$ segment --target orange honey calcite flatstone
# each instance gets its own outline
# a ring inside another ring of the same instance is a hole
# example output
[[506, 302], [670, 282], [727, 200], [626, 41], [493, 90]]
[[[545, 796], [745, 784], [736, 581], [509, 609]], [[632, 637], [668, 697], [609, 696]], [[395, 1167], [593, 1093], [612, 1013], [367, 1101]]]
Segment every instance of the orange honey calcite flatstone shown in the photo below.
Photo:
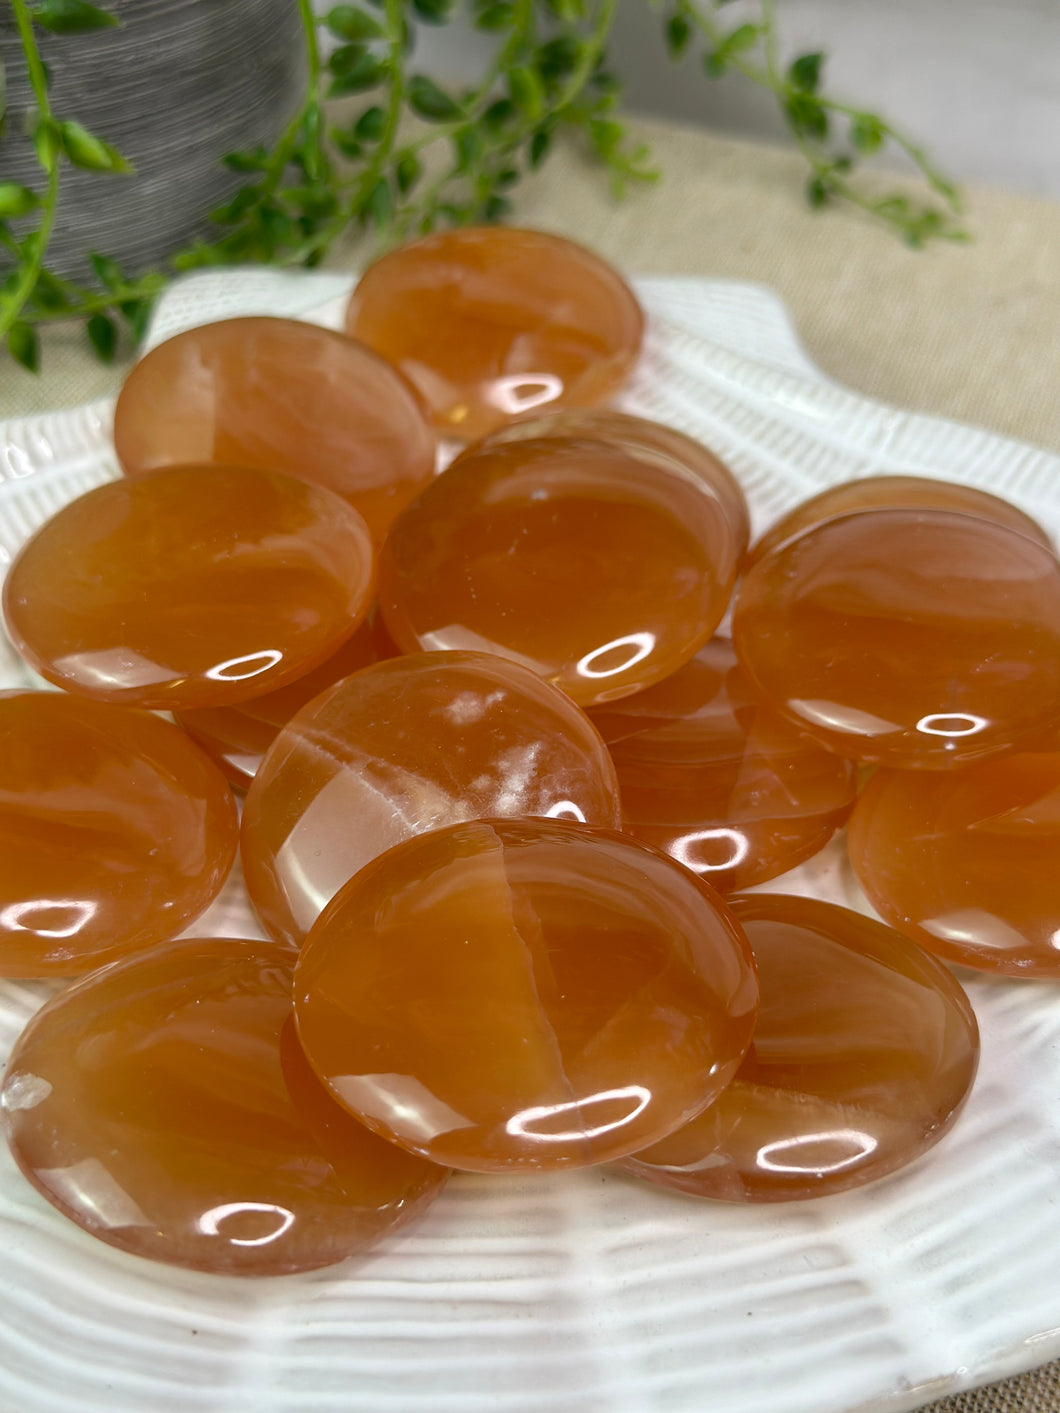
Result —
[[483, 653], [410, 654], [356, 672], [303, 709], [281, 730], [248, 791], [241, 827], [245, 887], [264, 926], [273, 937], [299, 945], [323, 908], [355, 872], [390, 847], [424, 831], [479, 817], [542, 815], [617, 828], [621, 815], [614, 766], [593, 725], [566, 696], [522, 667]]
[[174, 713], [177, 722], [215, 762], [238, 789], [246, 790], [260, 765], [262, 758], [280, 730], [297, 711], [322, 692], [359, 669], [396, 653], [379, 620], [363, 622], [350, 639], [320, 666], [286, 686], [264, 696], [233, 707], [204, 708]]
[[1029, 516], [1001, 498], [971, 486], [928, 477], [901, 475], [880, 475], [843, 482], [803, 501], [773, 524], [754, 545], [744, 565], [744, 572], [782, 544], [816, 525], [853, 511], [872, 509], [906, 510], [933, 509], [961, 511], [994, 521], [1032, 537], [1050, 549], [1055, 548], [1046, 531]]
[[65, 506], [30, 539], [14, 562], [4, 584], [3, 609], [13, 643], [33, 668], [56, 685], [103, 700], [163, 710], [235, 704], [279, 688], [322, 663], [350, 636], [371, 606], [375, 575], [371, 540], [359, 514], [331, 492], [279, 473], [249, 469], [190, 466], [155, 471], [105, 484]]
[[867, 785], [851, 817], [848, 850], [853, 868], [872, 904], [888, 923], [944, 959], [978, 969], [1027, 977], [1060, 979], [1060, 753], [1054, 748], [1013, 753], [940, 776], [879, 771]]
[[1043, 544], [1000, 523], [949, 510], [873, 510], [853, 513], [819, 524], [761, 558], [742, 582], [734, 605], [733, 636], [737, 655], [759, 689], [796, 724], [841, 755], [900, 768], [943, 768], [998, 753], [1060, 716], [1060, 562]]
[[365, 272], [352, 296], [346, 318], [346, 330], [395, 365], [421, 393], [440, 432], [451, 437], [473, 439], [534, 408], [596, 406], [614, 396], [628, 380], [642, 345], [644, 318], [636, 297], [617, 271], [592, 252], [568, 240], [538, 231], [490, 226], [436, 233], [386, 254]]
[[563, 436], [496, 444], [487, 442], [467, 451], [412, 504], [396, 524], [380, 558], [380, 607], [387, 626], [401, 649], [475, 649], [500, 654], [531, 669], [586, 706], [627, 696], [671, 674], [692, 656], [722, 620], [732, 590], [740, 549], [724, 504], [692, 477], [667, 468], [656, 459], [593, 437]]
[[691, 476], [722, 504], [736, 540], [738, 556], [744, 555], [750, 539], [750, 513], [742, 488], [726, 464], [705, 445], [671, 427], [641, 417], [606, 409], [561, 412], [519, 420], [491, 434], [488, 440], [491, 445], [531, 440], [546, 436], [582, 437], [607, 443], [640, 458], [654, 461], [672, 471]]
[[252, 316], [221, 321], [180, 333], [150, 351], [129, 373], [115, 407], [114, 438], [119, 461], [127, 473], [189, 463], [243, 466], [283, 472], [324, 486], [348, 500], [363, 516], [378, 543], [395, 517], [435, 473], [436, 441], [419, 398], [395, 369], [367, 348], [335, 332], [295, 320]]
[[275, 1275], [310, 1270], [343, 1261], [421, 1213], [443, 1187], [447, 1172], [382, 1141], [335, 1104], [309, 1068], [298, 1043], [292, 1019], [290, 953], [261, 940], [198, 940], [175, 943], [92, 974], [47, 1002], [15, 1044], [0, 1091], [0, 1116], [18, 1166], [48, 1201], [89, 1233], [122, 1250], [178, 1266], [231, 1275]]
[[618, 773], [626, 828], [646, 842], [658, 846], [723, 891], [752, 886], [796, 866], [820, 850], [846, 818], [856, 798], [854, 764], [826, 750], [762, 702], [739, 665], [728, 639], [714, 638], [672, 676], [639, 694], [591, 711], [591, 717], [607, 743]]
[[15, 691], [0, 693], [0, 977], [69, 976], [165, 941], [189, 925], [219, 893], [234, 860], [239, 824], [232, 795], [220, 772], [175, 726], [151, 714], [53, 692]]
[[337, 1100], [377, 1132], [415, 1153], [458, 1168], [484, 1172], [585, 1166], [627, 1154], [675, 1129], [714, 1098], [735, 1072], [751, 1034], [757, 995], [751, 952], [718, 895], [666, 856], [624, 836], [557, 820], [470, 822], [420, 836], [382, 855], [350, 881], [326, 909], [307, 939], [296, 969], [295, 1002], [299, 1034], [310, 1062]]
[[748, 1204], [818, 1197], [859, 1186], [905, 1166], [929, 1149], [950, 1128], [974, 1083], [980, 1043], [974, 1013], [959, 983], [940, 962], [877, 921], [817, 899], [761, 894], [730, 899], [732, 910], [747, 933], [757, 962], [761, 999], [752, 1045], [727, 1090], [691, 1123], [621, 1165], [636, 1177], [700, 1197]]

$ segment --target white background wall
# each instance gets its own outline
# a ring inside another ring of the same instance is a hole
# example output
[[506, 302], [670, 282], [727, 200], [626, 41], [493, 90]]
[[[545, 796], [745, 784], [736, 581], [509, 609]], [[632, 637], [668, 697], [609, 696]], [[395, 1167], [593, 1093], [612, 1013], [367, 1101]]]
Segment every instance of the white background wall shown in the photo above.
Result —
[[[1060, 0], [777, 0], [787, 52], [822, 47], [829, 53], [828, 84], [836, 93], [885, 112], [897, 124], [926, 143], [944, 168], [956, 177], [1060, 198]], [[694, 59], [676, 68], [668, 62], [661, 42], [659, 17], [646, 0], [620, 0], [612, 51], [614, 65], [626, 83], [628, 109], [747, 135], [783, 141], [783, 127], [768, 96], [734, 77], [708, 83]], [[424, 34], [422, 59], [453, 80], [472, 76], [484, 53], [479, 36], [455, 29]], [[757, 6], [738, 0], [721, 12], [733, 25], [754, 14]]]

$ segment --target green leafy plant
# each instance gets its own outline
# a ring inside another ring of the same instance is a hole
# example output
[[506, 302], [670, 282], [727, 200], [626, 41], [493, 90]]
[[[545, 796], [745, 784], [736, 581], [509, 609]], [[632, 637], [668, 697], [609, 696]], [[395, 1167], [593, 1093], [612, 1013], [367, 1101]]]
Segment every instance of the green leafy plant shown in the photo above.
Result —
[[[94, 283], [71, 282], [49, 269], [46, 258], [64, 169], [74, 165], [116, 180], [132, 169], [118, 151], [71, 116], [54, 111], [36, 32], [72, 35], [117, 24], [116, 17], [86, 0], [10, 0], [34, 100], [30, 130], [43, 179], [40, 191], [0, 178], [0, 248], [10, 267], [0, 288], [0, 335], [14, 359], [34, 371], [41, 360], [38, 328], [50, 321], [80, 319], [99, 358], [115, 357], [121, 324], [140, 336], [154, 299], [173, 274], [218, 264], [265, 262], [282, 266], [314, 266], [348, 227], [364, 228], [383, 246], [442, 226], [503, 220], [510, 208], [509, 189], [545, 160], [559, 130], [580, 133], [620, 196], [628, 184], [657, 178], [647, 149], [632, 143], [618, 114], [621, 89], [607, 65], [606, 47], [618, 0], [462, 0], [475, 28], [496, 37], [493, 58], [475, 86], [445, 89], [415, 66], [415, 34], [420, 26], [446, 24], [457, 0], [367, 0], [372, 9], [342, 2], [318, 18], [307, 0], [298, 0], [309, 72], [303, 101], [273, 147], [225, 155], [224, 165], [246, 179], [227, 203], [210, 214], [216, 233], [173, 256], [167, 268], [128, 276], [105, 254], [90, 254]], [[831, 97], [822, 88], [824, 55], [813, 51], [782, 67], [774, 0], [758, 0], [756, 20], [727, 25], [726, 0], [648, 0], [658, 13], [664, 43], [675, 63], [697, 55], [708, 80], [732, 71], [772, 92], [809, 167], [807, 195], [814, 206], [847, 201], [885, 222], [913, 246], [935, 238], [963, 239], [958, 192], [921, 149], [876, 114]], [[857, 163], [890, 144], [912, 157], [928, 188], [923, 198], [875, 194], [856, 179]], [[364, 94], [352, 116], [336, 101]], [[3, 76], [0, 71], [0, 132], [5, 116]]]

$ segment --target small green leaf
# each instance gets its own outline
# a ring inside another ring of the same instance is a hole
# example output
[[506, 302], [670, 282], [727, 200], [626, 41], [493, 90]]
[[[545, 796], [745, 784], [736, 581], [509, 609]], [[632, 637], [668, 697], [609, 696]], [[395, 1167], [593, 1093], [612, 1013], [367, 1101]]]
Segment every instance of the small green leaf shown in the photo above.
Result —
[[125, 301], [120, 306], [120, 311], [128, 323], [137, 342], [141, 341], [145, 334], [151, 313], [152, 303], [150, 299], [144, 299]]
[[788, 70], [788, 78], [793, 87], [803, 92], [816, 93], [820, 84], [822, 66], [826, 55], [820, 52], [802, 54], [792, 62]]
[[585, 19], [586, 11], [584, 0], [545, 0], [546, 7], [560, 20], [565, 23], [576, 23]]
[[347, 73], [357, 65], [368, 52], [363, 44], [351, 43], [341, 46], [333, 51], [328, 60], [329, 71], [337, 77]]
[[367, 216], [378, 229], [384, 228], [391, 218], [393, 207], [392, 195], [388, 181], [384, 178], [380, 178], [373, 187], [366, 201], [364, 210]]
[[475, 28], [485, 32], [493, 32], [502, 30], [511, 26], [514, 16], [514, 6], [510, 3], [504, 3], [498, 0], [498, 3], [487, 4], [478, 10], [473, 21]]
[[870, 114], [863, 114], [851, 121], [850, 132], [850, 140], [855, 149], [866, 156], [877, 151], [882, 145], [884, 138], [883, 126], [879, 119]]
[[687, 50], [691, 41], [693, 33], [692, 26], [686, 17], [681, 14], [674, 14], [668, 20], [665, 31], [667, 51], [671, 59], [675, 61], [681, 59]]
[[529, 146], [528, 162], [531, 169], [536, 170], [544, 160], [548, 153], [551, 143], [551, 135], [546, 129], [540, 129], [534, 133]]
[[113, 362], [117, 348], [117, 327], [111, 318], [104, 314], [97, 312], [92, 315], [87, 322], [86, 329], [89, 340], [99, 359], [105, 363]]
[[482, 208], [482, 219], [488, 223], [495, 223], [500, 221], [511, 212], [512, 207], [510, 202], [504, 197], [494, 195], [489, 197]]
[[462, 115], [462, 110], [453, 98], [427, 77], [422, 75], [413, 75], [409, 81], [407, 91], [407, 99], [409, 106], [416, 115], [429, 122], [448, 122], [458, 120]]
[[353, 130], [356, 139], [364, 142], [375, 143], [381, 139], [386, 129], [386, 113], [384, 109], [378, 106], [372, 106], [363, 112], [355, 123]]
[[453, 0], [412, 0], [412, 8], [417, 19], [430, 24], [440, 25], [446, 23], [453, 7]]
[[67, 309], [70, 302], [61, 282], [46, 269], [42, 269], [38, 275], [32, 296], [33, 304], [45, 311], [56, 312]]
[[228, 170], [239, 173], [250, 173], [265, 170], [268, 164], [268, 155], [264, 147], [259, 146], [249, 151], [238, 151], [225, 154], [222, 158], [222, 163]]
[[0, 219], [16, 218], [27, 214], [40, 205], [40, 197], [33, 191], [17, 182], [0, 182]]
[[211, 220], [218, 224], [228, 225], [238, 223], [260, 200], [260, 189], [252, 184], [241, 188], [229, 202], [209, 212]]
[[30, 10], [33, 19], [40, 27], [48, 31], [62, 34], [84, 32], [117, 26], [119, 22], [116, 16], [84, 0], [42, 0]]
[[588, 125], [589, 137], [597, 151], [604, 157], [611, 155], [619, 146], [625, 135], [625, 129], [621, 123], [611, 120], [592, 120]]
[[817, 141], [822, 141], [827, 137], [829, 128], [828, 113], [820, 102], [812, 95], [808, 93], [797, 92], [790, 95], [785, 104], [785, 113], [792, 128], [796, 133]]
[[398, 189], [401, 194], [407, 194], [415, 185], [422, 175], [422, 166], [416, 155], [411, 152], [404, 152], [399, 157], [395, 166], [395, 176]]
[[342, 154], [351, 160], [359, 160], [364, 154], [364, 148], [354, 137], [352, 131], [333, 129], [330, 135], [332, 141]]
[[36, 330], [28, 323], [18, 320], [13, 323], [7, 334], [7, 346], [13, 358], [31, 373], [38, 373], [40, 365], [40, 346]]
[[503, 131], [517, 116], [517, 111], [509, 99], [498, 99], [486, 109], [482, 117], [482, 122], [489, 131], [496, 133]]
[[113, 290], [120, 287], [124, 282], [123, 272], [117, 262], [107, 256], [97, 253], [90, 253], [88, 259], [102, 287], [107, 290]]
[[59, 138], [64, 153], [74, 165], [84, 169], [117, 173], [131, 173], [134, 169], [117, 150], [104, 140], [91, 133], [75, 120], [65, 120], [59, 124]]
[[334, 7], [324, 16], [324, 24], [335, 37], [348, 42], [363, 42], [385, 37], [385, 30], [382, 24], [364, 10], [350, 4], [343, 4]]
[[706, 53], [703, 58], [703, 67], [705, 75], [709, 78], [720, 78], [727, 72], [727, 66], [725, 56], [718, 50]]
[[61, 148], [61, 140], [58, 126], [53, 120], [41, 118], [34, 127], [33, 140], [38, 163], [45, 172], [52, 173]]
[[538, 120], [543, 114], [546, 100], [544, 86], [537, 72], [529, 67], [518, 66], [511, 69], [507, 76], [507, 88], [514, 105], [533, 121]]
[[579, 66], [585, 47], [582, 41], [572, 35], [563, 35], [549, 41], [538, 49], [535, 61], [536, 67], [546, 81], [564, 79]]
[[818, 175], [809, 179], [806, 189], [807, 199], [812, 208], [821, 208], [828, 204], [831, 194], [827, 185]]
[[752, 23], [746, 23], [736, 28], [725, 37], [720, 47], [720, 51], [727, 57], [743, 52], [753, 47], [758, 41], [761, 31], [759, 26]]
[[355, 63], [345, 72], [331, 81], [328, 91], [328, 97], [333, 98], [362, 92], [375, 87], [381, 83], [387, 72], [387, 65], [367, 52], [363, 52]]
[[455, 168], [456, 172], [465, 172], [474, 167], [482, 154], [482, 140], [477, 129], [470, 125], [458, 129], [453, 135], [452, 141], [454, 150]]

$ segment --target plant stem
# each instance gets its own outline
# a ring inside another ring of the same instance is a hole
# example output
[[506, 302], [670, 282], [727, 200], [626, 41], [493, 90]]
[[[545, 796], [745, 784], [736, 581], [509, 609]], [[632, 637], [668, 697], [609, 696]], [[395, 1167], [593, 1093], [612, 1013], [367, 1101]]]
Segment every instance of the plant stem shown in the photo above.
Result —
[[[39, 225], [30, 244], [30, 253], [21, 270], [20, 276], [13, 290], [0, 301], [0, 338], [4, 337], [16, 322], [37, 283], [55, 219], [59, 192], [59, 157], [57, 151], [52, 151], [47, 169], [48, 182]], [[52, 116], [48, 93], [47, 79], [34, 34], [32, 19], [24, 0], [12, 0], [13, 9], [26, 60], [28, 73], [37, 106], [38, 124], [50, 123]]]

